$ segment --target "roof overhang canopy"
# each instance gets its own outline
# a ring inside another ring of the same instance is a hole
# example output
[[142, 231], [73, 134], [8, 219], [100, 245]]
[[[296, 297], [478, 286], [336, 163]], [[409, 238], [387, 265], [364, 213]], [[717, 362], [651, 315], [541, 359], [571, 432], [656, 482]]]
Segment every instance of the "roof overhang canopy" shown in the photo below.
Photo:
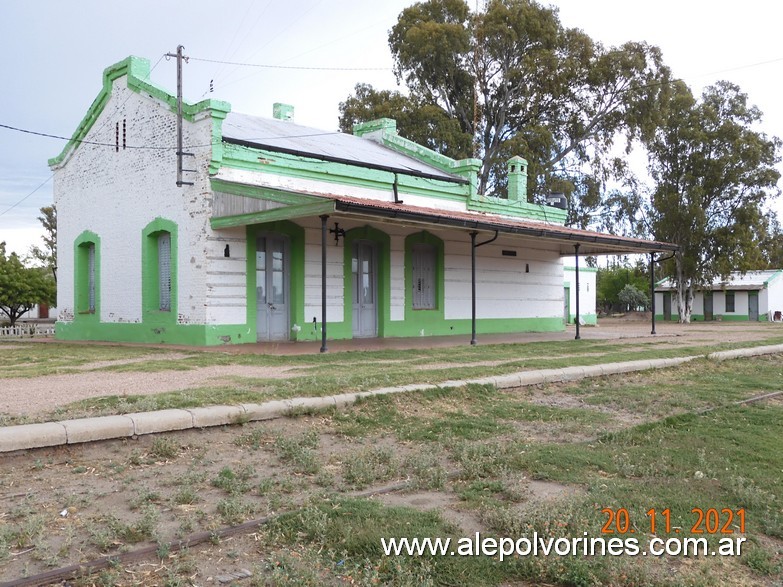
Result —
[[579, 244], [578, 255], [621, 254], [636, 254], [677, 251], [678, 247], [674, 244], [618, 236], [566, 227], [560, 225], [469, 211], [457, 211], [428, 208], [400, 203], [324, 194], [299, 194], [298, 203], [277, 207], [273, 209], [236, 215], [212, 217], [211, 226], [216, 229], [308, 217], [327, 215], [343, 218], [360, 218], [401, 222], [424, 227], [464, 230], [466, 234], [475, 231], [537, 240], [556, 250], [562, 257], [576, 254], [575, 245]]

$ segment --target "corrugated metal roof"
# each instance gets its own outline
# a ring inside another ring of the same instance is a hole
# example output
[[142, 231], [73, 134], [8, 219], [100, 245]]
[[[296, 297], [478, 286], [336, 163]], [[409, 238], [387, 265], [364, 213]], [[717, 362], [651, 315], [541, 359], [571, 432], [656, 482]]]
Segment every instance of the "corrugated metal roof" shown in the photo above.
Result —
[[[769, 270], [749, 271], [743, 275], [739, 272], [732, 273], [727, 280], [716, 279], [713, 283], [706, 287], [701, 287], [697, 289], [700, 291], [707, 289], [714, 291], [719, 290], [759, 290], [764, 288], [767, 282], [782, 270], [773, 269]], [[656, 285], [656, 291], [669, 290], [673, 290], [674, 288], [671, 278], [667, 278]]]
[[340, 132], [332, 132], [299, 125], [286, 121], [265, 118], [230, 112], [222, 125], [223, 138], [228, 142], [253, 146], [265, 149], [383, 170], [461, 183], [468, 183], [466, 179], [443, 171], [416, 159], [397, 152], [371, 140]]
[[475, 211], [455, 211], [334, 195], [319, 193], [318, 196], [331, 198], [338, 202], [335, 210], [343, 212], [377, 214], [391, 219], [410, 220], [451, 227], [481, 230], [497, 230], [504, 233], [526, 236], [559, 242], [559, 251], [561, 255], [571, 255], [575, 253], [573, 245], [580, 244], [579, 255], [585, 255], [668, 251], [677, 250], [676, 246], [668, 243], [618, 236], [532, 220], [513, 218]]

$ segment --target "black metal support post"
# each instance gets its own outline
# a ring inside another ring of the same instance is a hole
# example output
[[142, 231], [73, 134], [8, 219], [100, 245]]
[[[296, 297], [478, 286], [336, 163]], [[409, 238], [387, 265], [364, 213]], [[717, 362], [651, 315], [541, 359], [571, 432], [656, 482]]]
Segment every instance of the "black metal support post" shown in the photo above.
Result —
[[655, 280], [654, 276], [655, 252], [650, 253], [650, 284], [651, 306], [651, 322], [652, 326], [651, 331], [651, 335], [656, 335], [656, 319], [655, 314], [656, 310], [655, 303]]
[[576, 295], [575, 299], [576, 303], [576, 308], [575, 321], [576, 331], [575, 340], [580, 340], [580, 296], [579, 273], [579, 252], [580, 244], [576, 243], [574, 246], [575, 254], [575, 277]]
[[328, 215], [321, 215], [321, 281], [321, 334], [322, 342], [320, 350], [321, 354], [327, 352], [327, 303], [326, 292], [327, 270], [327, 223]]
[[470, 233], [471, 239], [471, 314], [472, 334], [470, 344], [474, 346], [477, 344], [476, 337], [476, 237], [478, 233], [474, 231]]
[[492, 238], [480, 243], [476, 243], [477, 230], [470, 233], [471, 237], [471, 284], [472, 324], [472, 330], [471, 345], [477, 345], [476, 336], [476, 252], [475, 254], [477, 248], [493, 242], [498, 238], [498, 231], [496, 230], [494, 235]]

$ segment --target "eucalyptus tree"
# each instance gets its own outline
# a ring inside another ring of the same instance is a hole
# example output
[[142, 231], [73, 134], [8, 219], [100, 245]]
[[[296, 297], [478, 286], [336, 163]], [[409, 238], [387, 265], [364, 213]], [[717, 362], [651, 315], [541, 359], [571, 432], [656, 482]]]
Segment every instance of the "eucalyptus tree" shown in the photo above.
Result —
[[680, 248], [664, 269], [673, 276], [680, 322], [690, 322], [694, 292], [701, 285], [710, 283], [717, 277], [726, 278], [731, 271], [745, 271], [765, 266], [766, 261], [760, 246], [770, 222], [763, 210], [770, 198], [778, 194], [777, 184], [780, 174], [774, 166], [779, 162], [780, 141], [758, 130], [762, 115], [738, 86], [724, 81], [705, 89], [700, 99], [696, 99], [684, 83], [673, 83], [673, 93], [664, 112], [663, 122], [646, 143], [649, 159], [648, 171], [652, 180], [651, 196], [646, 205], [650, 228], [654, 238], [677, 244]]
[[388, 36], [396, 73], [406, 92], [378, 90], [362, 84], [341, 104], [340, 127], [348, 133], [354, 123], [386, 115], [398, 119], [399, 133], [455, 158], [480, 157], [479, 192], [502, 197], [506, 193], [505, 160], [517, 154], [529, 160], [529, 193], [535, 197], [553, 191], [565, 192], [571, 201], [571, 224], [587, 225], [590, 211], [600, 206], [605, 181], [612, 173], [612, 153], [619, 138], [630, 144], [633, 139], [648, 137], [658, 123], [659, 101], [668, 88], [669, 69], [663, 64], [659, 49], [642, 42], [629, 42], [617, 47], [606, 47], [579, 29], [564, 27], [556, 10], [531, 0], [490, 0], [482, 11], [472, 12], [465, 0], [429, 0], [405, 8]]

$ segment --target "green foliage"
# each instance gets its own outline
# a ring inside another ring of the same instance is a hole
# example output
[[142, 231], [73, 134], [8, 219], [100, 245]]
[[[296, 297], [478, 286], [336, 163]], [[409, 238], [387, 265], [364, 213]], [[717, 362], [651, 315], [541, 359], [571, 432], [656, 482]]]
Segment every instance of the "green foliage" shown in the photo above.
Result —
[[665, 109], [663, 123], [646, 142], [649, 155], [649, 171], [654, 183], [647, 209], [653, 234], [656, 239], [677, 244], [681, 248], [665, 268], [673, 277], [682, 322], [689, 322], [694, 290], [700, 285], [711, 282], [717, 277], [726, 278], [731, 271], [744, 271], [764, 266], [764, 259], [760, 252], [758, 235], [765, 228], [765, 219], [761, 211], [767, 201], [779, 191], [776, 185], [780, 175], [775, 166], [779, 161], [780, 140], [755, 130], [761, 119], [761, 111], [748, 103], [748, 97], [735, 85], [724, 81], [707, 88], [698, 101], [683, 83], [674, 84], [674, 92]]
[[41, 237], [44, 242], [44, 247], [32, 246], [30, 251], [30, 255], [41, 263], [45, 267], [50, 270], [55, 283], [57, 282], [57, 222], [56, 209], [53, 205], [40, 208], [41, 215], [38, 218], [44, 228], [45, 234]]
[[19, 257], [13, 252], [7, 257], [5, 242], [0, 242], [0, 311], [7, 316], [13, 326], [21, 315], [29, 311], [37, 304], [53, 304], [56, 299], [56, 284], [45, 269], [25, 266]]
[[[504, 196], [506, 187], [505, 160], [518, 154], [530, 161], [528, 192], [534, 196], [554, 191], [564, 191], [573, 201], [570, 222], [585, 225], [589, 220], [589, 211], [601, 201], [600, 188], [611, 170], [609, 154], [617, 137], [647, 136], [655, 126], [659, 96], [666, 92], [668, 72], [656, 47], [630, 41], [619, 47], [604, 47], [580, 30], [564, 28], [555, 10], [531, 0], [491, 0], [484, 11], [473, 13], [465, 0], [429, 0], [405, 8], [388, 36], [398, 79], [407, 86], [409, 98], [395, 92], [377, 91], [366, 85], [357, 86], [356, 93], [341, 104], [341, 128], [348, 131], [354, 122], [386, 116], [398, 119], [400, 134], [451, 156], [473, 155], [482, 158], [478, 192]], [[593, 173], [586, 177], [582, 172], [587, 163]]]
[[[649, 292], [649, 276], [644, 265], [638, 264], [633, 267], [627, 265], [604, 268], [599, 268], [597, 273], [596, 294], [598, 306], [605, 312], [628, 310], [622, 307], [619, 294], [627, 285], [631, 285], [639, 292]], [[649, 301], [640, 305], [648, 305]]]
[[646, 308], [649, 306], [650, 300], [648, 295], [641, 291], [635, 286], [631, 284], [626, 284], [618, 294], [618, 298], [623, 307], [629, 311], [633, 311], [639, 308]]

